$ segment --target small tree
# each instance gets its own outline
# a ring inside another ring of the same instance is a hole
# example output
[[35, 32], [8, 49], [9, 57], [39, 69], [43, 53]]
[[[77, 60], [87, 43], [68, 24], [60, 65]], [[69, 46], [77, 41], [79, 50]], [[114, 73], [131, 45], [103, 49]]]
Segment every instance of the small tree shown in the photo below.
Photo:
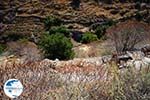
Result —
[[129, 50], [133, 50], [135, 46], [136, 45], [142, 42], [146, 42], [146, 39], [150, 38], [149, 37], [149, 33], [148, 35], [149, 30], [149, 26], [145, 23], [143, 23], [136, 21], [125, 21], [127, 22], [123, 22], [116, 25], [107, 30], [107, 34], [109, 38], [110, 37], [114, 43], [115, 47], [117, 52], [119, 53]]
[[57, 58], [61, 60], [65, 60], [73, 58], [74, 54], [73, 50], [72, 52], [73, 45], [70, 40], [71, 39], [69, 39], [62, 34], [59, 34], [58, 33], [50, 35], [46, 34], [43, 36], [42, 37], [39, 44], [42, 49], [43, 49], [45, 56], [46, 57], [50, 59], [54, 59], [53, 60]]

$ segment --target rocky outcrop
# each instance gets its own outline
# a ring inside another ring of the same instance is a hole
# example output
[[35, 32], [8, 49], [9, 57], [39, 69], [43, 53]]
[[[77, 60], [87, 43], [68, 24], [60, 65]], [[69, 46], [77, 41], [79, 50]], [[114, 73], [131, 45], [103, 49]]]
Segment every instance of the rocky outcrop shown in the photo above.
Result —
[[142, 17], [141, 21], [142, 20], [148, 23], [149, 23], [149, 17], [150, 13], [149, 6], [147, 3], [140, 3], [138, 8], [137, 5], [139, 4], [133, 3], [124, 3], [110, 4], [112, 5], [107, 4], [103, 4], [100, 6], [94, 3], [86, 2], [81, 2], [80, 7], [77, 11], [71, 8], [70, 2], [66, 0], [62, 1], [57, 0], [55, 1], [49, 1], [36, 0], [32, 1], [23, 1], [25, 2], [19, 1], [12, 1], [9, 3], [6, 1], [0, 1], [2, 2], [0, 6], [1, 10], [0, 11], [1, 18], [0, 16], [2, 22], [12, 24], [8, 27], [10, 27], [7, 32], [9, 32], [13, 30], [21, 33], [23, 32], [27, 34], [30, 33], [30, 34], [35, 32], [36, 30], [39, 34], [43, 32], [43, 24], [42, 19], [49, 15], [53, 15], [61, 19], [64, 23], [65, 24], [74, 23], [81, 24], [87, 27], [91, 26], [91, 25], [96, 23], [99, 24], [106, 22], [111, 19], [115, 20], [116, 21], [122, 21], [133, 18], [138, 18]]

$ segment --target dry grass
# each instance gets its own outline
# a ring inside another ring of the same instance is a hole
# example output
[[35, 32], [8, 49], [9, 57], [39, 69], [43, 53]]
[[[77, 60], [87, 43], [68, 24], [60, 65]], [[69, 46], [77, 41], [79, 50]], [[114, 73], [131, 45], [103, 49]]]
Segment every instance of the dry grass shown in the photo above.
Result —
[[[55, 69], [51, 69], [54, 68], [54, 67], [51, 61], [47, 60], [43, 60], [45, 61], [31, 63], [21, 64], [14, 64], [16, 63], [10, 65], [6, 64], [0, 67], [0, 76], [1, 74], [0, 84], [1, 90], [3, 87], [3, 85], [5, 81], [11, 78], [16, 78], [20, 80], [23, 84], [24, 88], [24, 92], [23, 93], [18, 99], [19, 100], [148, 100], [150, 97], [150, 86], [149, 73], [144, 71], [138, 72], [133, 71], [135, 70], [129, 69], [128, 68], [127, 72], [121, 73], [117, 66], [114, 64], [105, 64], [101, 66], [96, 66], [92, 64], [83, 64], [83, 62], [79, 62], [76, 66], [68, 65], [59, 67]], [[0, 98], [3, 100], [8, 100], [8, 99], [2, 90], [0, 93]]]
[[111, 42], [113, 41], [107, 40], [103, 41], [99, 40], [99, 41], [88, 43], [90, 44], [82, 44], [78, 46], [75, 46], [78, 44], [75, 45], [74, 43], [74, 48], [73, 49], [75, 53], [75, 58], [81, 58], [96, 57], [110, 55], [114, 52], [112, 51], [115, 51], [115, 49], [112, 44]]

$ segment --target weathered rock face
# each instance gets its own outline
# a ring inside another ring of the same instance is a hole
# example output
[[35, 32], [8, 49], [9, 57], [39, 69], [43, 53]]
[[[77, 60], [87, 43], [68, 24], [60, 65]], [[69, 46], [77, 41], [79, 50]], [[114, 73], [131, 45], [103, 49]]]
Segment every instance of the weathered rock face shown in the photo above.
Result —
[[14, 31], [21, 33], [23, 32], [27, 34], [36, 32], [40, 34], [41, 33], [43, 32], [43, 23], [41, 19], [49, 15], [53, 15], [59, 17], [65, 24], [72, 23], [76, 23], [81, 24], [87, 26], [89, 26], [96, 23], [102, 23], [108, 20], [108, 19], [119, 20], [126, 20], [128, 19], [142, 16], [143, 20], [149, 23], [150, 9], [149, 5], [146, 3], [140, 3], [139, 7], [138, 9], [137, 4], [133, 3], [120, 3], [111, 5], [107, 4], [107, 5], [102, 3], [101, 7], [95, 3], [85, 2], [81, 2], [80, 7], [78, 10], [73, 10], [70, 4], [70, 1], [66, 0], [49, 0], [51, 1], [39, 0], [28, 1], [26, 0], [15, 0], [10, 2], [8, 1], [1, 1], [0, 8], [0, 15], [1, 21], [5, 23], [9, 23], [9, 28], [7, 32], [9, 32], [13, 30]]
[[39, 17], [29, 16], [17, 16], [12, 24], [8, 24], [8, 29], [4, 32], [7, 34], [12, 33], [10, 34], [14, 34], [18, 33], [16, 34], [21, 34], [29, 36], [31, 36], [31, 34], [33, 34], [38, 36], [42, 33], [44, 33], [44, 25], [42, 19], [38, 18]]

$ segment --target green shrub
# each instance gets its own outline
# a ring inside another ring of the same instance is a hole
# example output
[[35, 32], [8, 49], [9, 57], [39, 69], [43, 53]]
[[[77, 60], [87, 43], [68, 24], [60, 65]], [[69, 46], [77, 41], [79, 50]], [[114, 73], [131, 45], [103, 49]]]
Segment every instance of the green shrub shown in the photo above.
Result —
[[74, 54], [73, 50], [72, 52], [73, 45], [70, 40], [71, 39], [69, 39], [62, 34], [61, 34], [55, 33], [57, 34], [53, 34], [51, 35], [45, 34], [45, 35], [41, 37], [41, 39], [39, 43], [40, 47], [43, 49], [45, 56], [46, 57], [50, 59], [54, 59], [53, 60], [57, 58], [61, 60], [65, 60], [73, 58]]
[[44, 20], [45, 27], [48, 32], [49, 28], [50, 30], [52, 26], [60, 26], [61, 24], [61, 20], [53, 16], [49, 16], [45, 18], [47, 19]]
[[89, 32], [83, 34], [81, 39], [81, 43], [90, 43], [90, 42], [98, 40], [97, 36], [96, 35]]
[[0, 53], [1, 55], [4, 51], [6, 47], [2, 44], [0, 44]]
[[104, 35], [105, 35], [107, 26], [98, 26], [96, 29], [95, 33], [100, 40]]
[[20, 34], [8, 33], [10, 34], [4, 34], [0, 36], [1, 40], [5, 41], [3, 42], [16, 41], [20, 39], [27, 38], [27, 36]]
[[105, 34], [107, 29], [111, 26], [116, 24], [116, 22], [112, 20], [109, 20], [107, 21], [101, 25], [99, 25], [92, 29], [95, 30], [95, 33], [99, 39], [104, 38], [105, 38]]
[[50, 36], [51, 34], [55, 34], [58, 33], [63, 34], [67, 37], [70, 37], [70, 33], [68, 29], [66, 27], [62, 26], [57, 26], [59, 27], [52, 27], [49, 31]]

